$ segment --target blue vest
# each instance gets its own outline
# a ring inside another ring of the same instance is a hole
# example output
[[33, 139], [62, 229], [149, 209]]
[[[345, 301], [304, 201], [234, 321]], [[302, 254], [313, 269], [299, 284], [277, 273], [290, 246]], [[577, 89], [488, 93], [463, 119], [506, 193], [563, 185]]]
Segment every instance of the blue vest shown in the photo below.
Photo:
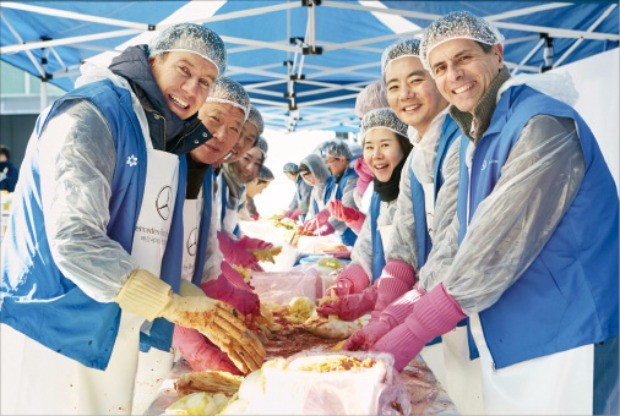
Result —
[[[221, 230], [224, 230], [224, 226], [225, 220], [227, 214], [228, 200], [228, 186], [225, 178], [223, 172], [221, 175], [221, 204], [222, 206], [220, 222], [221, 226], [220, 225]], [[237, 214], [244, 205], [241, 201], [244, 195], [245, 191], [245, 184], [240, 189], [239, 198], [239, 202], [236, 207], [234, 207]], [[233, 233], [236, 237], [240, 237], [241, 231], [238, 224], [234, 227]]]
[[377, 225], [377, 221], [380, 214], [380, 205], [381, 201], [378, 193], [374, 192], [371, 200], [369, 212], [370, 220], [371, 241], [372, 253], [372, 268], [371, 285], [381, 275], [382, 271], [386, 264], [385, 256], [383, 246], [381, 235]]
[[[59, 270], [53, 259], [45, 232], [45, 218], [42, 211], [37, 143], [31, 142], [26, 156], [23, 183], [14, 198], [13, 212], [3, 244], [2, 281], [1, 287], [3, 300], [0, 315], [1, 321], [51, 349], [79, 362], [86, 366], [101, 369], [106, 369], [114, 345], [120, 320], [120, 308], [115, 302], [101, 303], [90, 298]], [[48, 120], [54, 115], [62, 102], [73, 99], [88, 99], [102, 112], [110, 127], [116, 148], [116, 165], [111, 184], [110, 217], [106, 234], [122, 246], [127, 252], [131, 252], [134, 232], [142, 202], [146, 173], [146, 150], [141, 130], [133, 110], [129, 91], [115, 86], [109, 81], [102, 81], [84, 86], [64, 96], [53, 104], [46, 118], [41, 118], [37, 121], [35, 141]], [[181, 262], [177, 268], [163, 260], [162, 273], [177, 292], [180, 280]], [[123, 162], [134, 155], [140, 163], [132, 167]], [[173, 246], [173, 227], [169, 235], [168, 247]], [[185, 178], [183, 173], [180, 177], [184, 189]], [[179, 192], [184, 199], [184, 192]]]
[[[335, 185], [336, 191], [334, 196], [334, 200], [341, 201], [346, 183], [350, 180], [356, 180], [358, 176], [354, 169], [349, 167], [344, 172], [339, 182], [335, 184], [335, 178], [333, 175], [328, 178], [326, 182], [326, 189], [324, 199], [324, 204], [327, 205], [330, 199]], [[340, 237], [343, 243], [348, 246], [353, 246], [357, 239], [357, 235], [354, 231], [347, 227]]]
[[[576, 123], [585, 163], [585, 175], [573, 201], [540, 253], [514, 284], [506, 290], [495, 304], [479, 313], [487, 345], [497, 368], [589, 344], [594, 344], [618, 336], [618, 199], [614, 182], [593, 134], [582, 119], [571, 107], [526, 86], [517, 86], [509, 89], [499, 101], [488, 129], [478, 143], [473, 156], [470, 181], [465, 160], [468, 142], [464, 136], [461, 146], [460, 177], [457, 212], [460, 224], [459, 244], [466, 235], [468, 224], [480, 203], [491, 193], [501, 174], [501, 170], [526, 123], [534, 116], [540, 114], [573, 119]], [[470, 200], [467, 207], [468, 193]]]
[[[428, 226], [426, 220], [425, 197], [423, 187], [417, 179], [412, 169], [410, 169], [409, 174], [411, 190], [411, 200], [413, 208], [416, 241], [418, 256], [418, 270], [424, 265], [432, 248], [432, 244], [428, 230]], [[435, 177], [434, 196], [435, 200], [444, 181], [442, 170], [443, 165], [450, 146], [461, 133], [457, 123], [447, 114], [442, 126], [441, 135], [437, 145], [436, 154], [434, 164], [434, 179]]]

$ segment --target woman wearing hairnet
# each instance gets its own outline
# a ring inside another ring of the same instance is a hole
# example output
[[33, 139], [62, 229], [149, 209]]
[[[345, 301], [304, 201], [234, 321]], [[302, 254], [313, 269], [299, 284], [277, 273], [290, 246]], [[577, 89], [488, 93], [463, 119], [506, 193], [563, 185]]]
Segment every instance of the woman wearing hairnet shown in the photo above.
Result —
[[378, 279], [385, 265], [384, 248], [389, 246], [393, 231], [393, 220], [396, 209], [396, 200], [399, 194], [399, 185], [402, 171], [412, 146], [407, 137], [407, 125], [400, 121], [389, 108], [368, 111], [362, 122], [361, 129], [365, 161], [374, 172], [374, 192], [369, 213], [352, 251], [352, 263], [341, 271], [334, 285], [326, 291], [326, 296], [336, 295], [337, 299], [325, 303], [317, 311], [322, 315], [336, 315], [345, 320], [353, 320], [373, 309], [376, 299], [376, 287], [363, 291]]
[[314, 217], [312, 221], [307, 221], [304, 225], [304, 232], [311, 232], [317, 235], [327, 235], [337, 231], [344, 245], [353, 246], [357, 237], [354, 231], [346, 225], [346, 223], [331, 216], [328, 204], [333, 201], [339, 201], [343, 206], [348, 207], [357, 208], [355, 201], [354, 195], [356, 184], [357, 174], [353, 168], [349, 167], [349, 163], [353, 157], [347, 144], [342, 141], [332, 141], [325, 145], [322, 150], [325, 158], [325, 163], [331, 173], [325, 184], [326, 188], [322, 212], [317, 213]]
[[239, 211], [244, 209], [245, 201], [246, 184], [252, 181], [257, 175], [266, 157], [268, 146], [266, 140], [261, 136], [258, 140], [256, 145], [246, 152], [242, 158], [235, 162], [224, 164], [222, 169], [224, 181], [222, 181], [221, 220], [222, 228], [218, 233], [219, 246], [225, 260], [232, 264], [256, 270], [262, 270], [258, 263], [258, 259], [253, 252], [257, 250], [269, 250], [273, 248], [272, 244], [256, 238], [252, 238], [242, 235], [239, 225]]
[[241, 211], [242, 216], [241, 218], [248, 220], [258, 220], [260, 216], [254, 201], [255, 197], [263, 192], [275, 178], [271, 170], [263, 164], [260, 169], [256, 178], [249, 183], [246, 187], [246, 199], [245, 210]]
[[[190, 288], [199, 286], [208, 297], [228, 303], [243, 314], [259, 313], [259, 300], [239, 274], [227, 264], [222, 262], [223, 257], [218, 247], [217, 234], [217, 215], [212, 205], [213, 184], [213, 172], [212, 165], [223, 158], [239, 140], [243, 125], [250, 112], [249, 97], [241, 85], [229, 78], [221, 77], [216, 81], [207, 100], [200, 110], [199, 115], [204, 125], [213, 135], [213, 139], [192, 151], [188, 158], [188, 187], [184, 211], [184, 236], [183, 279], [193, 283]], [[224, 352], [196, 330], [176, 325], [174, 335], [174, 345], [195, 371], [215, 370], [231, 372], [237, 374], [241, 372]], [[208, 146], [212, 142], [215, 146]]]
[[[14, 412], [46, 414], [131, 414], [141, 326], [158, 317], [198, 329], [226, 351], [235, 362], [255, 369], [258, 364], [246, 360], [249, 355], [263, 356], [262, 347], [229, 308], [205, 297], [177, 296], [181, 275], [182, 203], [184, 199], [186, 164], [177, 156], [212, 137], [195, 116], [207, 96], [212, 83], [225, 70], [226, 58], [223, 42], [215, 33], [199, 25], [185, 24], [169, 27], [154, 38], [150, 45], [131, 46], [111, 62], [109, 69], [85, 66], [76, 90], [59, 99], [40, 117], [28, 147], [23, 176], [16, 193], [12, 220], [2, 247], [2, 321], [31, 338], [25, 342], [23, 364], [14, 385], [17, 404]], [[169, 340], [172, 328], [152, 329], [146, 346]], [[237, 327], [243, 329], [235, 335], [224, 329], [219, 322]], [[186, 318], [205, 314], [212, 319], [192, 322]]]
[[305, 157], [301, 162], [299, 166], [299, 174], [305, 182], [309, 184], [312, 188], [308, 214], [306, 219], [306, 223], [313, 220], [321, 211], [325, 210], [326, 206], [327, 181], [330, 176], [330, 172], [325, 165], [321, 157], [314, 153]]
[[299, 173], [299, 168], [297, 164], [288, 162], [284, 165], [283, 170], [287, 178], [295, 183], [295, 193], [287, 211], [280, 219], [285, 218], [291, 218], [295, 220], [299, 219], [304, 220], [309, 208], [312, 187], [302, 179]]
[[485, 414], [618, 414], [618, 193], [592, 132], [572, 107], [511, 77], [503, 62], [503, 38], [489, 22], [465, 12], [454, 12], [430, 24], [422, 42], [421, 55], [424, 63], [432, 72], [439, 90], [451, 103], [450, 112], [468, 135], [462, 137], [457, 215], [420, 273], [420, 283], [409, 315], [372, 347], [395, 354], [397, 368], [402, 368], [430, 338], [449, 332], [466, 316], [480, 359]]

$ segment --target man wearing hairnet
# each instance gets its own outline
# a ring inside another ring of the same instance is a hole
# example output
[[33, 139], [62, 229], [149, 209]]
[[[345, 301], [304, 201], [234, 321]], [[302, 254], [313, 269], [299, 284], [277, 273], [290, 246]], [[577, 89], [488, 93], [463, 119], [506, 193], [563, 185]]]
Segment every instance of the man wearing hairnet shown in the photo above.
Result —
[[346, 225], [346, 223], [333, 217], [328, 209], [328, 202], [337, 201], [341, 202], [343, 206], [357, 209], [354, 196], [356, 185], [357, 174], [353, 168], [349, 167], [349, 163], [353, 157], [347, 144], [342, 141], [334, 141], [329, 143], [324, 147], [323, 152], [326, 164], [331, 174], [325, 185], [326, 186], [324, 204], [325, 208], [321, 212], [317, 213], [312, 222], [306, 222], [304, 229], [307, 232], [313, 232], [318, 235], [327, 235], [337, 231], [344, 245], [353, 246], [357, 237], [356, 233]]
[[460, 148], [460, 175], [456, 217], [422, 269], [416, 299], [407, 318], [372, 346], [375, 350], [393, 352], [400, 370], [428, 340], [452, 330], [460, 320], [469, 316], [469, 326], [480, 357], [484, 406], [486, 414], [618, 414], [618, 196], [613, 180], [592, 132], [572, 107], [540, 91], [511, 79], [503, 61], [503, 37], [487, 22], [466, 12], [455, 12], [435, 21], [426, 31], [421, 46], [421, 58], [434, 77], [439, 90], [451, 104], [450, 112], [465, 133]]
[[[430, 251], [435, 234], [435, 220], [439, 222], [438, 228], [445, 228], [445, 221], [452, 219], [456, 201], [458, 154], [453, 145], [460, 133], [457, 125], [447, 113], [448, 104], [438, 91], [429, 73], [423, 68], [419, 55], [419, 39], [405, 38], [394, 43], [385, 50], [382, 57], [382, 75], [387, 87], [387, 99], [394, 113], [409, 126], [409, 136], [414, 148], [404, 167], [394, 223], [398, 224], [386, 253], [386, 264], [381, 277], [376, 284], [378, 293], [371, 323], [351, 339], [346, 348], [355, 348], [360, 338], [376, 340], [390, 329], [389, 321], [379, 319], [380, 312], [394, 300], [411, 289], [416, 280], [416, 272], [424, 263]], [[438, 379], [445, 385], [442, 350], [439, 344], [424, 350], [424, 357]], [[450, 175], [453, 184], [444, 187], [444, 181]]]
[[[217, 234], [217, 216], [213, 207], [213, 164], [222, 159], [239, 140], [242, 128], [250, 111], [249, 97], [241, 85], [228, 77], [220, 77], [214, 84], [206, 101], [199, 111], [199, 116], [204, 125], [213, 135], [213, 139], [191, 151], [187, 158], [188, 162], [188, 183], [186, 199], [184, 207], [184, 241], [182, 278], [194, 285], [181, 285], [181, 294], [185, 287], [194, 288], [200, 287], [206, 296], [228, 303], [243, 314], [257, 313], [259, 308], [259, 299], [244, 282], [239, 273], [226, 264], [222, 264], [223, 257], [218, 247]], [[176, 325], [174, 335], [174, 345], [195, 371], [215, 370], [232, 372], [238, 374], [246, 369], [237, 368], [227, 355], [197, 330]], [[203, 295], [199, 290], [194, 295]]]
[[226, 56], [223, 43], [215, 33], [197, 24], [180, 24], [164, 30], [148, 45], [129, 47], [106, 68], [85, 65], [77, 89], [63, 96], [41, 115], [29, 144], [22, 179], [17, 189], [12, 220], [2, 247], [2, 322], [29, 337], [24, 344], [21, 370], [14, 381], [16, 412], [42, 414], [131, 414], [141, 327], [149, 334], [145, 347], [170, 344], [172, 326], [150, 325], [158, 317], [199, 330], [241, 365], [258, 368], [249, 356], [264, 357], [262, 347], [229, 308], [206, 297], [186, 297], [177, 295], [181, 281], [182, 204], [185, 196], [186, 163], [181, 155], [212, 137], [195, 116], [214, 82], [226, 69]]

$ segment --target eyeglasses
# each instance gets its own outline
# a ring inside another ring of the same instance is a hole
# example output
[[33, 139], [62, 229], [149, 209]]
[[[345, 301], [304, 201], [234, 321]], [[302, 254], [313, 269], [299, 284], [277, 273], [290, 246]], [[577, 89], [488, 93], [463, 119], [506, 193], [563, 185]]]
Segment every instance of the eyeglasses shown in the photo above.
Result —
[[328, 165], [330, 165], [338, 162], [342, 159], [339, 157], [335, 157], [337, 158], [326, 158], [325, 163]]

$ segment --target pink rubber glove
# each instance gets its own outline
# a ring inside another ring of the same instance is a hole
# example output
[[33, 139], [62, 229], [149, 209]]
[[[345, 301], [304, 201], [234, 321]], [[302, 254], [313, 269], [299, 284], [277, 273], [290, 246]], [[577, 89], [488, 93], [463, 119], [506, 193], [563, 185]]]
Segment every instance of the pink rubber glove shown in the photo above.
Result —
[[255, 256], [251, 253], [239, 246], [239, 242], [234, 240], [224, 232], [218, 231], [217, 236], [220, 251], [221, 251], [226, 261], [232, 264], [239, 265], [245, 268], [252, 268], [258, 262]]
[[310, 218], [305, 221], [302, 227], [301, 233], [304, 235], [314, 234], [314, 233], [318, 228], [319, 226], [317, 221], [316, 218]]
[[320, 226], [314, 233], [314, 235], [321, 236], [329, 235], [335, 232], [335, 228], [328, 222], [326, 222], [326, 223]]
[[341, 201], [331, 201], [329, 206], [332, 216], [343, 222], [357, 234], [360, 232], [364, 222], [366, 216], [360, 211], [352, 207], [344, 206]]
[[194, 329], [189, 329], [176, 325], [174, 330], [173, 343], [183, 357], [190, 365], [194, 371], [201, 371], [212, 370], [229, 372], [238, 375], [242, 374], [235, 366], [225, 353], [220, 350], [214, 345], [204, 336]]
[[388, 323], [379, 319], [371, 320], [367, 325], [353, 333], [344, 344], [342, 348], [343, 350], [352, 351], [358, 351], [360, 350], [365, 351], [370, 350], [375, 343], [382, 337], [389, 332], [392, 328]]
[[428, 342], [438, 336], [442, 335], [456, 327], [457, 323], [466, 317], [458, 303], [447, 292], [443, 284], [439, 284], [433, 289], [421, 297], [404, 323], [399, 325], [382, 337], [371, 348], [376, 351], [388, 352], [393, 354], [395, 361], [394, 366], [399, 372], [417, 355]]
[[340, 297], [351, 294], [360, 292], [370, 285], [370, 280], [364, 269], [358, 264], [351, 264], [345, 268], [340, 272], [334, 285], [326, 290], [324, 296], [331, 296], [332, 291], [336, 296]]
[[297, 220], [301, 214], [301, 213], [300, 209], [294, 209], [296, 210], [292, 211], [289, 217], [290, 218], [296, 221], [298, 221]]
[[244, 236], [238, 242], [238, 246], [246, 250], [246, 251], [253, 250], [266, 250], [273, 249], [274, 245], [263, 240]]
[[376, 283], [378, 287], [378, 295], [375, 309], [372, 314], [376, 318], [389, 304], [402, 295], [411, 290], [415, 282], [415, 272], [412, 266], [405, 262], [393, 259], [388, 259], [387, 263], [383, 270], [381, 275]]
[[321, 306], [317, 308], [317, 313], [323, 316], [336, 315], [341, 319], [347, 321], [352, 321], [373, 310], [376, 301], [377, 293], [375, 286], [372, 286], [358, 293], [347, 295], [325, 303]]
[[201, 287], [208, 297], [228, 303], [244, 315], [252, 314], [258, 316], [260, 315], [260, 302], [258, 297], [249, 285], [243, 281], [243, 277], [227, 263], [222, 262], [222, 272], [217, 279], [213, 279], [202, 283]]
[[422, 289], [418, 289], [416, 284], [413, 290], [409, 291], [387, 307], [378, 317], [373, 319], [363, 328], [355, 332], [343, 346], [344, 350], [369, 350], [376, 341], [395, 327], [404, 322], [407, 317], [412, 313], [414, 304], [418, 301], [424, 292]]
[[367, 165], [362, 157], [357, 159], [354, 165], [354, 169], [358, 174], [358, 178], [356, 184], [356, 189], [359, 195], [363, 195], [367, 188], [370, 183], [374, 178], [372, 171], [368, 165]]
[[255, 213], [250, 216], [254, 221], [257, 221], [260, 217], [258, 213]]

